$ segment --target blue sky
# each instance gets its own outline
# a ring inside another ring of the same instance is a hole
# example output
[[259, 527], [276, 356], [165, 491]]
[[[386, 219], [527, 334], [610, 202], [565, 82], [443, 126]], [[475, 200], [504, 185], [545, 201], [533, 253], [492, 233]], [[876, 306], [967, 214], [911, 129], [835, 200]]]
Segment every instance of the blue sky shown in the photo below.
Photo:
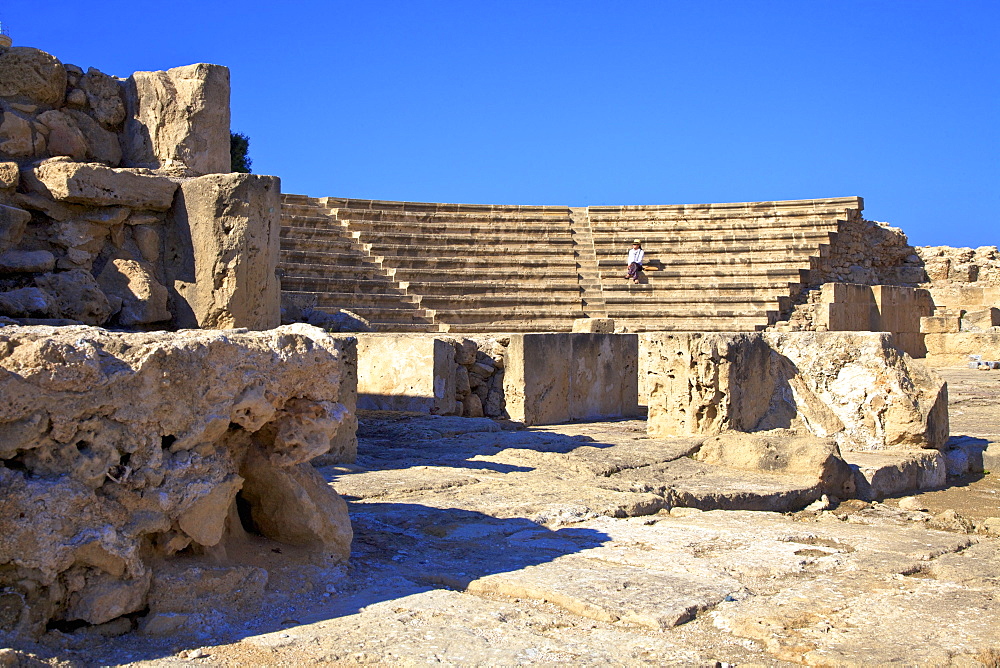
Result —
[[198, 62], [222, 63], [232, 69], [233, 128], [250, 136], [254, 172], [279, 175], [285, 192], [386, 199], [507, 204], [662, 204], [789, 199], [862, 195], [867, 217], [902, 227], [915, 245], [996, 246], [1000, 236], [1000, 2], [966, 0], [739, 2], [735, 1], [647, 2], [573, 0], [428, 2], [190, 2], [138, 3], [109, 0], [99, 3], [0, 0], [0, 16], [18, 44], [45, 49], [66, 62], [120, 76]]

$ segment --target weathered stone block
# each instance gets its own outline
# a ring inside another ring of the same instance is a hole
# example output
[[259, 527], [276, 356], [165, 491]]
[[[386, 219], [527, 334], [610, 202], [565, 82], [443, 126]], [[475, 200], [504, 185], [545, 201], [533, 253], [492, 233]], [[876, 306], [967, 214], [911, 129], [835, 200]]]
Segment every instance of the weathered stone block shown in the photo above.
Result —
[[31, 214], [27, 211], [14, 207], [0, 205], [0, 252], [6, 251], [12, 248], [20, 242], [26, 228], [27, 222], [31, 219]]
[[72, 319], [90, 325], [103, 325], [119, 307], [120, 303], [112, 304], [90, 272], [82, 269], [74, 269], [69, 271], [46, 274], [35, 278], [36, 285], [52, 297], [53, 303], [51, 311], [54, 316]]
[[177, 184], [164, 177], [133, 170], [116, 169], [93, 163], [74, 162], [67, 158], [53, 158], [39, 163], [32, 171], [33, 177], [53, 199], [72, 203], [96, 206], [122, 206], [159, 211], [166, 211], [172, 205]]
[[54, 56], [34, 48], [26, 47], [14, 47], [0, 53], [0, 97], [31, 101], [35, 103], [57, 106], [62, 102], [67, 87], [67, 76], [65, 68]]
[[143, 263], [132, 260], [116, 259], [106, 265], [98, 278], [98, 284], [106, 295], [117, 297], [121, 302], [121, 308], [117, 314], [117, 322], [123, 326], [161, 322], [171, 320], [171, 314], [168, 308], [168, 290], [157, 281], [152, 267]]
[[15, 188], [18, 184], [20, 177], [20, 171], [18, 163], [14, 162], [0, 162], [0, 188], [4, 189]]
[[181, 327], [269, 329], [280, 325], [280, 286], [275, 271], [278, 260], [279, 240], [280, 183], [277, 177], [232, 173], [209, 175], [184, 181], [181, 185], [171, 217], [165, 260], [167, 278], [171, 284], [175, 324]]
[[220, 65], [196, 64], [163, 71], [134, 73], [125, 84], [127, 115], [125, 126], [123, 163], [127, 166], [163, 169], [191, 175], [226, 173], [230, 172], [230, 102], [229, 69]]
[[878, 500], [897, 495], [902, 493], [935, 488], [943, 486], [947, 478], [947, 471], [944, 457], [940, 452], [924, 450], [909, 451], [901, 450], [892, 452], [853, 452], [845, 453], [845, 458], [855, 472], [856, 492], [857, 498], [868, 500]]
[[967, 312], [962, 316], [961, 323], [961, 329], [964, 331], [982, 331], [994, 327], [1000, 326], [1000, 308], [992, 307], [988, 308]]
[[609, 318], [582, 318], [573, 320], [572, 331], [575, 333], [603, 333], [605, 334], [614, 333], [615, 327], [614, 320]]
[[507, 411], [511, 419], [529, 424], [553, 424], [576, 419], [595, 419], [636, 415], [638, 411], [638, 386], [637, 381], [638, 337], [630, 334], [523, 334], [511, 335], [505, 362], [504, 393]]
[[648, 377], [649, 399], [648, 432], [655, 436], [680, 436], [738, 431], [751, 432], [779, 428], [790, 428], [837, 440], [841, 450], [876, 450], [888, 448], [942, 447], [948, 434], [946, 385], [916, 362], [903, 357], [892, 347], [891, 335], [881, 333], [649, 333], [641, 335], [641, 348]]
[[920, 331], [926, 334], [950, 333], [960, 331], [960, 324], [961, 318], [958, 316], [926, 316], [921, 318]]
[[801, 435], [777, 430], [752, 434], [726, 434], [706, 439], [693, 456], [696, 460], [737, 469], [781, 474], [811, 476], [820, 483], [824, 492], [842, 498], [851, 498], [855, 490], [854, 472], [844, 460], [834, 439]]
[[444, 415], [455, 413], [456, 382], [455, 365], [455, 347], [450, 341], [429, 335], [387, 334], [360, 334], [358, 338], [358, 408], [364, 410], [399, 410]]
[[969, 355], [981, 355], [983, 359], [992, 361], [1000, 360], [1000, 331], [989, 331], [985, 332], [967, 332], [928, 334], [924, 336], [927, 349], [925, 361], [928, 366], [937, 367], [966, 367], [969, 361]]

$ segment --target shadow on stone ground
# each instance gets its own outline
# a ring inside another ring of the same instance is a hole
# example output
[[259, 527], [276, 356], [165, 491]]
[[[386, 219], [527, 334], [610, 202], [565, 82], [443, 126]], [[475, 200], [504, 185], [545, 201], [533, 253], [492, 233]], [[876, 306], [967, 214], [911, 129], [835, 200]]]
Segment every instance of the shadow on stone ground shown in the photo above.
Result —
[[[260, 539], [250, 561], [271, 573], [267, 593], [249, 610], [200, 610], [200, 628], [184, 636], [55, 634], [33, 652], [72, 664], [230, 665], [381, 664], [547, 664], [600, 665], [754, 663], [970, 665], [996, 665], [1000, 655], [1000, 539], [978, 532], [979, 516], [968, 519], [957, 501], [972, 498], [982, 514], [998, 514], [996, 475], [951, 479], [949, 488], [880, 503], [852, 500], [830, 508], [780, 513], [667, 507], [667, 488], [687, 487], [713, 503], [724, 497], [780, 499], [783, 492], [774, 479], [739, 476], [721, 480], [687, 457], [691, 442], [647, 438], [642, 421], [583, 423], [505, 432], [494, 424], [396, 416], [380, 422], [362, 418], [358, 465], [319, 469], [348, 500], [355, 533], [350, 566], [324, 568], [296, 550]], [[961, 433], [997, 443], [995, 417]]]

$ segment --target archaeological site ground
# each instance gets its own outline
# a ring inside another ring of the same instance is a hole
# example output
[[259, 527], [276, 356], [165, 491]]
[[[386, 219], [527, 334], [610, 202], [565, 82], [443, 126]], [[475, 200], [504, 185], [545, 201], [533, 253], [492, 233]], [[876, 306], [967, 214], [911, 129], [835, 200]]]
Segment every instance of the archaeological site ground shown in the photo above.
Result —
[[[866, 219], [861, 197], [695, 205], [570, 207], [397, 202], [282, 193], [279, 177], [230, 172], [229, 70], [204, 63], [121, 78], [71, 65], [35, 48], [0, 46], [0, 667], [120, 665], [740, 665], [869, 665], [1000, 666], [1000, 255], [997, 248], [911, 247], [903, 230]], [[647, 253], [636, 283], [625, 278], [624, 254], [637, 237]]]

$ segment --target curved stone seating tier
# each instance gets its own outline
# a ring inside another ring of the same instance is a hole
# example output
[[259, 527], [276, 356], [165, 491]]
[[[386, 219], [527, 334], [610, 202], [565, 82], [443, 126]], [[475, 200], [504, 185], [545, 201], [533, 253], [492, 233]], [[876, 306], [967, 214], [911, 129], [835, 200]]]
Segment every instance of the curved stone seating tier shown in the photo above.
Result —
[[[283, 290], [289, 294], [312, 295], [319, 308], [343, 307], [371, 320], [378, 329], [404, 331], [408, 316], [417, 325], [445, 332], [491, 332], [569, 331], [576, 317], [610, 317], [631, 331], [670, 330], [752, 330], [766, 327], [808, 279], [809, 269], [825, 254], [842, 221], [858, 219], [864, 203], [858, 197], [796, 201], [664, 206], [600, 206], [585, 208], [421, 203], [284, 195], [282, 213], [282, 252]], [[640, 285], [624, 281], [626, 251], [635, 237], [642, 238], [648, 265], [659, 271], [645, 271]]]

